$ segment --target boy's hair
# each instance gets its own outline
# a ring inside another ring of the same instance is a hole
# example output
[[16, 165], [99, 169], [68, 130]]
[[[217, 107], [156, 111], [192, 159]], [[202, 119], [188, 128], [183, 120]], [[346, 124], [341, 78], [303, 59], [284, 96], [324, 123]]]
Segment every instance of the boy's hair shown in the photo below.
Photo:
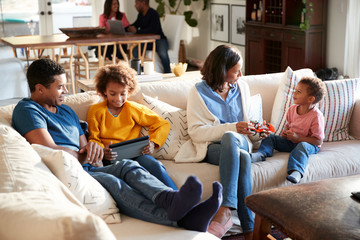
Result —
[[54, 76], [60, 75], [65, 73], [65, 71], [63, 67], [58, 63], [52, 60], [48, 59], [39, 59], [37, 60], [36, 60], [28, 67], [27, 74], [26, 74], [30, 91], [34, 93], [36, 84], [40, 84], [48, 88], [55, 80]]
[[243, 61], [240, 51], [236, 48], [228, 45], [220, 45], [213, 50], [207, 57], [201, 70], [201, 74], [203, 75], [202, 79], [206, 81], [206, 82], [213, 91], [219, 90], [221, 93], [224, 84], [227, 72], [233, 67], [240, 61], [242, 67]]
[[304, 77], [298, 82], [304, 84], [308, 86], [307, 90], [309, 95], [312, 96], [314, 96], [315, 99], [313, 103], [314, 104], [318, 103], [324, 96], [326, 91], [325, 90], [325, 85], [322, 80], [316, 77]]
[[97, 72], [94, 78], [96, 91], [103, 97], [106, 98], [104, 94], [106, 87], [109, 82], [113, 82], [121, 84], [123, 86], [128, 88], [129, 95], [133, 94], [137, 89], [136, 71], [129, 67], [128, 63], [124, 61], [120, 61], [118, 64], [106, 65], [100, 68]]

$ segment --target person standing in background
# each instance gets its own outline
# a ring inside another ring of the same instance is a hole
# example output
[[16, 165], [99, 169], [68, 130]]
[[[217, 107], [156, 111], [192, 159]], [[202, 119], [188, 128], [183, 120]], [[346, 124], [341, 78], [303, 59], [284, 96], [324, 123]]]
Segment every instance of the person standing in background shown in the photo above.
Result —
[[[128, 31], [133, 33], [144, 34], [157, 34], [162, 37], [156, 41], [156, 51], [160, 58], [164, 69], [164, 73], [170, 73], [171, 71], [170, 66], [170, 62], [168, 54], [169, 45], [166, 37], [164, 34], [161, 26], [159, 14], [158, 15], [157, 11], [149, 6], [149, 0], [135, 0], [135, 7], [139, 13], [135, 22], [129, 26]], [[138, 58], [138, 52], [137, 47], [133, 51], [134, 58]], [[152, 50], [152, 44], [147, 44], [147, 50]]]

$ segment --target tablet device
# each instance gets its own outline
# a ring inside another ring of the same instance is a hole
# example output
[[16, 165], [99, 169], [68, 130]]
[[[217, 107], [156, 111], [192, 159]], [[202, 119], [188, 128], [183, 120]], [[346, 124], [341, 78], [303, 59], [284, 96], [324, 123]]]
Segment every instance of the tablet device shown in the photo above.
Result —
[[145, 137], [141, 137], [134, 139], [114, 144], [112, 144], [109, 146], [113, 151], [117, 152], [117, 157], [115, 161], [118, 161], [124, 159], [132, 159], [142, 155], [142, 152], [145, 146], [149, 145], [149, 136], [143, 136]]
[[122, 22], [121, 20], [108, 20], [109, 28], [109, 29], [112, 34], [122, 35], [126, 35], [133, 34], [130, 32], [126, 32]]

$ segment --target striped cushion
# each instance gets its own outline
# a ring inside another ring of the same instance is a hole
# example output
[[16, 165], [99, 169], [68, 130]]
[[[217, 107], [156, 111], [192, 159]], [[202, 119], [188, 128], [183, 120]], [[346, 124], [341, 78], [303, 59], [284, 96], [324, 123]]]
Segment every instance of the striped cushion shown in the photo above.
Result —
[[[344, 79], [346, 80], [325, 81], [325, 85], [327, 93], [324, 98], [317, 106], [324, 115], [325, 123], [325, 136], [324, 141], [338, 141], [352, 139], [349, 133], [348, 125], [351, 117], [356, 99], [359, 98], [360, 88], [360, 79]], [[293, 103], [293, 95], [296, 85], [303, 76], [299, 76], [288, 67], [288, 68], [285, 72], [284, 80], [279, 88], [275, 100], [271, 122], [275, 127], [276, 131], [275, 134], [278, 135], [283, 131], [286, 121], [286, 111]]]

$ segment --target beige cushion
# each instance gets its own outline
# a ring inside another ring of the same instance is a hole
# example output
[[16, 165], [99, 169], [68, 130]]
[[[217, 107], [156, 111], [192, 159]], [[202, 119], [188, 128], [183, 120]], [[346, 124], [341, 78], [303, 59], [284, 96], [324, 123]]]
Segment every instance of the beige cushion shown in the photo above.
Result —
[[[170, 105], [166, 103], [156, 99], [148, 96], [144, 94], [142, 104], [146, 106], [150, 109], [155, 112], [170, 123], [171, 128], [165, 144], [158, 149], [154, 153], [154, 157], [158, 159], [174, 159], [174, 157], [179, 150], [182, 144], [188, 140], [189, 136], [187, 132], [187, 117], [186, 110], [181, 109]], [[148, 135], [148, 128], [142, 128], [141, 133], [143, 135]]]
[[81, 120], [86, 121], [88, 109], [94, 104], [95, 104], [101, 101], [101, 97], [94, 91], [88, 91], [90, 92], [79, 93], [72, 95], [68, 95], [65, 99], [63, 103], [64, 104], [70, 106], [75, 112], [79, 118]]
[[0, 233], [1, 239], [17, 240], [24, 239], [35, 239], [39, 240], [58, 239], [116, 239], [102, 219], [88, 211], [73, 195], [50, 171], [41, 161], [40, 157], [32, 148], [27, 141], [10, 126], [0, 123], [0, 211], [1, 215], [0, 220]]
[[0, 118], [3, 118], [10, 126], [11, 124], [11, 120], [13, 111], [16, 105], [17, 104], [13, 104], [9, 105], [0, 107]]
[[99, 216], [107, 223], [117, 223], [121, 222], [119, 210], [116, 206], [116, 204], [111, 195], [103, 188], [101, 184], [88, 174], [82, 167], [78, 160], [70, 154], [61, 150], [55, 150], [41, 145], [33, 144], [32, 146], [34, 149], [40, 156], [42, 160], [46, 165], [61, 182], [64, 183], [79, 201], [91, 212]]

